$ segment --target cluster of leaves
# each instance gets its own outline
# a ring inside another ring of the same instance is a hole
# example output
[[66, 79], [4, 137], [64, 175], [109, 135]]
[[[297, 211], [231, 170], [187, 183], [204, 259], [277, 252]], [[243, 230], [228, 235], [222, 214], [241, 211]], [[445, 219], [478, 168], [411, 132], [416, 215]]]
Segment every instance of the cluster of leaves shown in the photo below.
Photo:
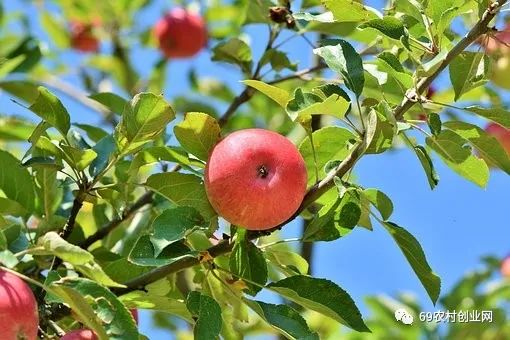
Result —
[[[383, 295], [366, 297], [366, 303], [371, 311], [371, 317], [366, 321], [373, 334], [365, 337], [369, 339], [391, 338], [396, 339], [415, 339], [419, 338], [428, 339], [452, 339], [465, 338], [482, 339], [507, 338], [510, 334], [507, 316], [509, 311], [508, 300], [510, 293], [510, 281], [499, 276], [500, 259], [488, 256], [483, 259], [483, 267], [469, 273], [453, 285], [452, 289], [442, 296], [435, 310], [429, 311], [429, 315], [423, 314], [420, 320], [420, 314], [425, 310], [413, 296], [408, 294], [401, 294], [395, 298]], [[413, 326], [409, 327], [395, 320], [394, 312], [399, 308], [403, 308], [413, 315]], [[458, 321], [466, 318], [456, 316], [456, 321], [445, 322], [443, 318], [446, 312], [455, 313], [466, 313], [478, 316], [479, 321], [469, 322]], [[329, 329], [327, 337], [341, 334], [342, 339], [359, 339], [359, 333], [351, 332], [345, 332], [332, 325]], [[480, 315], [482, 311], [491, 311], [493, 320], [481, 322]], [[429, 321], [435, 316], [436, 321]]]
[[[271, 22], [269, 11], [282, 4], [277, 1], [214, 1], [204, 10], [210, 29], [212, 62], [232, 64], [246, 86], [238, 96], [224, 80], [202, 77], [193, 70], [189, 72], [190, 94], [166, 100], [162, 95], [168, 59], [158, 60], [146, 75], [136, 70], [129, 54], [133, 36], [147, 49], [154, 49], [150, 27], [140, 29], [134, 22], [136, 14], [152, 5], [152, 1], [72, 2], [54, 0], [62, 12], [40, 11], [39, 22], [52, 41], [50, 50], [27, 30], [21, 37], [9, 30], [15, 15], [1, 16], [0, 89], [21, 101], [38, 119], [35, 124], [28, 119], [0, 117], [0, 263], [29, 277], [41, 286], [37, 293], [45, 337], [59, 333], [46, 322], [53, 319], [62, 330], [76, 328], [76, 321], [95, 331], [100, 339], [133, 339], [140, 336], [127, 308], [142, 308], [171, 314], [192, 324], [196, 339], [236, 339], [253, 332], [272, 331], [293, 339], [317, 339], [321, 335], [302, 318], [302, 309], [311, 310], [362, 333], [369, 330], [350, 295], [332, 281], [308, 276], [308, 262], [275, 233], [267, 237], [232, 226], [221, 226], [222, 238], [215, 234], [221, 224], [204, 191], [203, 170], [210, 150], [225, 132], [258, 125], [294, 136], [307, 167], [309, 191], [299, 212], [307, 225], [300, 242], [335, 241], [359, 227], [371, 230], [376, 223], [389, 232], [435, 304], [440, 295], [440, 279], [432, 270], [418, 241], [405, 229], [390, 221], [394, 207], [389, 197], [376, 188], [365, 188], [350, 176], [358, 158], [405, 146], [415, 152], [432, 190], [440, 181], [429, 152], [437, 154], [453, 171], [484, 188], [489, 176], [488, 163], [510, 174], [510, 158], [496, 140], [468, 121], [467, 115], [481, 117], [510, 128], [510, 113], [502, 106], [498, 92], [484, 83], [489, 59], [480, 52], [458, 50], [460, 38], [451, 28], [452, 19], [460, 15], [469, 29], [497, 11], [482, 1], [397, 1], [384, 13], [352, 0], [303, 1], [299, 9], [289, 0], [294, 26]], [[96, 12], [101, 18], [100, 37], [111, 41], [113, 49], [83, 58], [80, 79], [88, 96], [60, 80], [71, 68], [60, 54], [70, 47], [66, 19], [91, 21]], [[307, 37], [316, 32], [325, 39], [309, 50], [319, 62], [307, 69], [291, 61], [282, 46], [293, 37]], [[80, 113], [70, 115], [59, 93], [67, 94], [103, 116], [104, 127], [73, 121]], [[448, 64], [452, 86], [430, 100], [421, 96], [419, 83], [431, 80]], [[243, 34], [246, 25], [268, 26], [267, 46], [257, 61]], [[280, 295], [289, 303], [271, 304], [254, 298], [263, 289]], [[442, 113], [446, 103], [463, 100], [461, 106]], [[326, 79], [313, 74], [329, 68], [333, 77]], [[493, 102], [491, 108], [479, 105], [482, 94]], [[473, 40], [487, 30], [487, 24], [467, 37]], [[425, 111], [428, 132], [417, 117]], [[426, 134], [423, 146], [415, 131]], [[61, 313], [63, 303], [74, 313]], [[102, 91], [103, 87], [117, 88], [116, 93]], [[473, 155], [475, 148], [484, 159]], [[227, 105], [224, 115], [217, 114]]]

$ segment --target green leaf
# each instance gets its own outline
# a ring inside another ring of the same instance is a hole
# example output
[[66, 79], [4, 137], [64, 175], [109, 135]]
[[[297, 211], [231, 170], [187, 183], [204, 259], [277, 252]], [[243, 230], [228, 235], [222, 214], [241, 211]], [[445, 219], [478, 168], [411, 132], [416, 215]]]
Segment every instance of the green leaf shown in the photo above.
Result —
[[73, 125], [77, 127], [86, 132], [87, 135], [92, 141], [97, 142], [105, 137], [109, 135], [106, 131], [96, 126], [85, 124], [73, 123]]
[[281, 305], [269, 304], [261, 301], [244, 299], [242, 300], [265, 321], [275, 329], [289, 339], [307, 339], [305, 340], [319, 339], [318, 335], [310, 330], [305, 320], [296, 310], [289, 306], [285, 305]]
[[[343, 160], [349, 153], [350, 147], [356, 140], [356, 136], [348, 130], [343, 128], [330, 126], [331, 127], [326, 127], [313, 132], [313, 139], [317, 160], [317, 168], [322, 169], [331, 160]], [[304, 159], [308, 175], [308, 186], [315, 184], [315, 165], [312, 146], [310, 138], [306, 138], [299, 146], [299, 150]]]
[[33, 123], [16, 117], [8, 116], [6, 117], [0, 117], [0, 140], [7, 141], [27, 141], [31, 135], [35, 127]]
[[444, 130], [437, 136], [431, 137], [427, 137], [426, 140], [427, 145], [437, 153], [449, 167], [460, 175], [476, 184], [482, 188], [486, 186], [489, 178], [489, 170], [486, 164], [483, 160], [479, 159], [473, 155], [469, 146], [465, 146], [466, 142], [464, 139], [452, 131], [448, 130]]
[[289, 276], [300, 274], [304, 275], [308, 274], [309, 269], [309, 265], [307, 261], [300, 255], [294, 251], [286, 250], [282, 250], [277, 248], [273, 246], [274, 247], [265, 247], [264, 252], [265, 256], [269, 262], [274, 265], [286, 275]]
[[58, 98], [41, 85], [38, 89], [39, 95], [33, 104], [28, 108], [33, 112], [59, 131], [64, 136], [66, 136], [70, 127], [70, 116], [66, 109]]
[[159, 311], [171, 314], [179, 317], [189, 322], [192, 322], [192, 318], [184, 302], [167, 296], [161, 296], [140, 291], [135, 291], [122, 295], [119, 299], [130, 308], [138, 308]]
[[270, 23], [270, 20], [268, 16], [268, 12], [270, 7], [275, 5], [271, 0], [260, 0], [256, 1], [246, 1], [244, 11], [245, 17], [242, 25], [253, 23]]
[[139, 168], [146, 165], [152, 164], [163, 161], [177, 163], [182, 165], [188, 167], [191, 163], [186, 152], [182, 149], [177, 147], [161, 146], [153, 146], [155, 147], [150, 147], [138, 152], [132, 161], [128, 171], [130, 177], [135, 177], [138, 173]]
[[217, 215], [208, 200], [203, 183], [201, 178], [191, 174], [173, 173], [161, 173], [150, 176], [147, 180], [146, 186], [160, 194], [172, 202], [180, 206], [189, 206], [194, 208], [206, 219], [208, 220]]
[[143, 145], [159, 136], [166, 128], [167, 124], [175, 118], [175, 112], [161, 95], [157, 95], [150, 93], [141, 93], [136, 95], [124, 109], [121, 123], [116, 127], [115, 136], [119, 150], [122, 155], [126, 155], [135, 151]]
[[107, 135], [99, 141], [96, 144], [92, 149], [96, 153], [97, 157], [90, 163], [89, 174], [93, 177], [97, 176], [100, 173], [105, 170], [116, 151], [116, 144], [113, 135]]
[[139, 339], [139, 334], [135, 322], [130, 312], [114, 294], [108, 289], [99, 285], [95, 282], [87, 279], [77, 278], [64, 278], [64, 279], [54, 282], [49, 287], [51, 292], [67, 303], [85, 326], [94, 331], [100, 340], [106, 340]]
[[55, 232], [49, 232], [38, 239], [38, 247], [30, 249], [30, 253], [36, 256], [45, 255], [51, 255], [56, 256], [73, 265], [75, 269], [91, 279], [95, 280], [97, 283], [112, 287], [125, 287], [117, 283], [107, 276], [102, 269], [94, 260], [93, 255], [79, 247], [68, 242], [62, 238]]
[[380, 213], [383, 220], [388, 220], [391, 215], [393, 211], [393, 204], [391, 200], [387, 195], [380, 191], [376, 189], [369, 188], [362, 191], [362, 193], [370, 202]]
[[368, 332], [370, 331], [363, 321], [361, 314], [349, 294], [342, 289], [337, 285], [329, 280], [299, 275], [296, 275], [276, 282], [270, 283], [267, 288], [278, 293], [287, 299], [307, 308], [329, 317], [355, 330], [362, 332]]
[[208, 226], [201, 215], [193, 207], [176, 207], [165, 210], [158, 216], [154, 220], [152, 224], [153, 232], [151, 236], [151, 241], [155, 250], [155, 256], [158, 256], [168, 245], [184, 238], [190, 233], [198, 228], [203, 229], [207, 229]]
[[49, 13], [50, 12], [45, 11], [41, 11], [40, 18], [41, 25], [48, 34], [52, 42], [54, 42], [57, 47], [62, 48], [68, 48], [69, 46], [70, 38], [67, 27], [66, 27]]
[[23, 162], [22, 165], [23, 167], [32, 168], [42, 169], [44, 168], [48, 169], [59, 170], [63, 168], [62, 164], [57, 164], [55, 160], [56, 159], [50, 158], [52, 157], [35, 156]]
[[69, 243], [63, 239], [55, 232], [49, 232], [38, 239], [38, 245], [43, 247], [44, 251], [36, 249], [30, 252], [35, 255], [53, 255], [58, 257], [65, 261], [75, 265], [84, 265], [94, 260], [93, 255], [78, 246]]
[[13, 200], [7, 198], [1, 197], [0, 198], [0, 214], [4, 215], [8, 215], [20, 217], [24, 216], [30, 212], [19, 203]]
[[327, 40], [323, 42], [323, 46], [313, 50], [313, 53], [323, 58], [328, 66], [334, 71], [339, 74], [344, 78], [346, 86], [351, 90], [359, 97], [363, 91], [364, 83], [364, 73], [362, 60], [360, 56], [352, 46], [345, 40], [338, 39], [336, 40]]
[[444, 123], [444, 126], [454, 132], [465, 140], [470, 142], [478, 151], [484, 160], [486, 160], [489, 164], [494, 165], [505, 171], [506, 173], [510, 174], [510, 158], [505, 150], [498, 141], [497, 139], [487, 133], [482, 129], [474, 125], [460, 121], [451, 121]]
[[218, 339], [222, 326], [222, 312], [218, 303], [212, 298], [206, 295], [196, 291], [193, 291], [188, 294], [186, 301], [187, 308], [196, 319], [193, 331], [195, 340], [207, 340]]
[[432, 0], [426, 3], [425, 9], [426, 13], [432, 20], [436, 29], [436, 34], [440, 39], [444, 33], [444, 29], [448, 27], [450, 23], [458, 9], [458, 7], [468, 3], [462, 0]]
[[250, 47], [244, 41], [237, 38], [232, 38], [226, 41], [221, 42], [215, 46], [212, 50], [212, 61], [219, 61], [237, 65], [246, 73], [250, 73], [252, 65], [252, 55]]
[[367, 132], [366, 130], [367, 148], [366, 153], [372, 153], [376, 154], [381, 153], [391, 148], [395, 134], [395, 130], [390, 120], [382, 113], [377, 110], [373, 109], [369, 113], [367, 121]]
[[269, 63], [274, 71], [279, 72], [285, 69], [288, 69], [293, 71], [297, 71], [297, 66], [295, 63], [291, 63], [286, 53], [274, 49], [270, 49], [265, 52], [260, 61], [261, 65], [265, 65]]
[[149, 235], [143, 235], [138, 240], [128, 256], [129, 261], [140, 266], [161, 266], [170, 264], [185, 258], [193, 258], [199, 256], [198, 252], [191, 251], [183, 242], [176, 242], [172, 243], [168, 246], [156, 256], [155, 250]]
[[184, 121], [181, 122], [174, 127], [174, 132], [177, 139], [185, 150], [202, 160], [206, 161], [212, 149], [221, 138], [221, 132], [220, 127], [216, 119], [204, 113], [196, 112], [189, 112], [185, 114]]
[[35, 195], [32, 177], [26, 168], [22, 167], [19, 160], [6, 151], [0, 150], [0, 164], [2, 165], [0, 168], [0, 188], [7, 198], [18, 203], [29, 211], [33, 211], [35, 203]]
[[[245, 283], [248, 288], [248, 293], [254, 296], [259, 292], [266, 283], [268, 274], [266, 261], [261, 250], [246, 238], [246, 234], [245, 230], [238, 230], [237, 234], [238, 238], [231, 253], [229, 263], [231, 272], [242, 279], [246, 279]], [[255, 282], [257, 285], [249, 282]]]
[[267, 96], [278, 104], [283, 108], [286, 108], [287, 103], [290, 99], [290, 93], [285, 90], [258, 80], [245, 80], [241, 81], [248, 86], [252, 87], [256, 89]]
[[412, 147], [417, 156], [426, 174], [429, 185], [432, 190], [438, 185], [439, 181], [439, 177], [435, 170], [432, 160], [426, 149], [422, 145], [417, 145]]
[[510, 129], [510, 112], [501, 108], [484, 108], [476, 106], [470, 106], [463, 109], [470, 112], [471, 112], [497, 123], [509, 129]]
[[39, 95], [38, 88], [39, 86], [33, 82], [17, 80], [13, 80], [11, 81], [4, 81], [0, 82], [0, 89], [5, 91], [28, 103], [32, 103], [36, 100]]
[[76, 148], [63, 144], [61, 144], [60, 147], [64, 153], [66, 162], [68, 162], [70, 166], [80, 171], [84, 170], [87, 167], [97, 158], [97, 154], [94, 150], [90, 149], [83, 150]]
[[373, 19], [359, 26], [360, 29], [368, 28], [372, 28], [377, 30], [387, 36], [393, 39], [397, 40], [402, 41], [404, 45], [409, 49], [409, 34], [402, 21], [394, 17], [385, 16], [381, 19]]
[[442, 123], [439, 114], [438, 114], [434, 112], [430, 112], [427, 117], [427, 122], [430, 129], [433, 135], [439, 135], [441, 131], [442, 125]]
[[441, 279], [433, 272], [428, 263], [426, 257], [420, 244], [413, 235], [403, 228], [391, 222], [384, 222], [384, 226], [392, 236], [421, 282], [433, 303], [435, 304], [439, 296], [441, 285]]
[[3, 78], [13, 71], [26, 59], [26, 55], [19, 55], [17, 56], [12, 58], [6, 59], [0, 57], [0, 78]]
[[335, 93], [331, 92], [325, 92], [329, 95], [325, 98], [325, 94], [320, 89], [314, 89], [316, 93], [304, 92], [302, 88], [297, 88], [294, 93], [294, 96], [287, 102], [286, 110], [292, 120], [297, 121], [303, 124], [310, 122], [312, 115], [323, 114], [331, 115], [337, 118], [344, 118], [350, 106], [350, 102], [343, 97], [340, 92]]
[[308, 225], [302, 240], [309, 242], [314, 241], [332, 241], [344, 236], [351, 232], [353, 228], [357, 225], [361, 217], [361, 207], [358, 199], [350, 194], [332, 200], [323, 206], [314, 218]]
[[489, 58], [484, 54], [486, 53], [465, 51], [461, 53], [455, 58], [452, 61], [449, 65], [449, 69], [450, 79], [454, 89], [455, 95], [454, 101], [456, 101], [465, 93], [479, 86], [484, 85], [488, 81], [485, 76], [485, 75], [489, 73], [488, 69], [489, 67]]
[[323, 0], [322, 3], [326, 8], [332, 12], [335, 19], [340, 22], [362, 22], [377, 18], [383, 15], [378, 16], [377, 11], [372, 8], [365, 6], [360, 2], [351, 0]]
[[102, 104], [112, 112], [121, 115], [124, 111], [125, 107], [129, 105], [129, 101], [122, 97], [114, 93], [108, 92], [103, 92], [90, 95], [89, 98]]
[[10, 251], [8, 250], [3, 250], [1, 251], [0, 252], [0, 263], [8, 268], [14, 268], [19, 262], [18, 258]]

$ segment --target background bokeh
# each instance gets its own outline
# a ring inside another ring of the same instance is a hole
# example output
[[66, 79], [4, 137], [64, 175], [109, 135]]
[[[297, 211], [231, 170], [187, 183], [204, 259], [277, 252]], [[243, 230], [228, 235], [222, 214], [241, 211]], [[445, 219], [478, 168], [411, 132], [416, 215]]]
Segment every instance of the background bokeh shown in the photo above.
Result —
[[[480, 257], [488, 253], [501, 257], [510, 251], [509, 197], [510, 183], [506, 174], [496, 171], [491, 172], [491, 179], [487, 188], [483, 190], [456, 175], [439, 161], [435, 162], [441, 183], [431, 192], [417, 158], [407, 149], [401, 149], [379, 155], [366, 156], [357, 166], [355, 173], [360, 182], [366, 187], [376, 187], [390, 196], [395, 206], [393, 219], [406, 228], [421, 242], [432, 268], [438, 273], [442, 280], [442, 290], [447, 291], [459, 279], [469, 271], [478, 266]], [[312, 265], [314, 275], [332, 280], [349, 292], [365, 316], [369, 312], [362, 298], [367, 295], [382, 294], [392, 295], [400, 292], [409, 292], [417, 297], [425, 311], [436, 311], [407, 262], [388, 234], [383, 229], [376, 226], [372, 232], [360, 227], [347, 237], [333, 242], [317, 243]], [[172, 61], [166, 71], [168, 75], [164, 96], [170, 100], [178, 95], [187, 94], [189, 87], [188, 72], [193, 67], [199, 75], [220, 78], [229, 84], [236, 92], [242, 88], [239, 82], [243, 77], [233, 66], [213, 64], [210, 60], [210, 51], [206, 49], [193, 59]], [[47, 44], [46, 48], [51, 49], [53, 45], [38, 23], [37, 7], [31, 2], [19, 0], [7, 0], [3, 2], [7, 16], [24, 11], [30, 20], [30, 27], [34, 34]], [[164, 12], [173, 6], [171, 1], [157, 1], [139, 13], [136, 19], [138, 29], [142, 31], [153, 25]], [[132, 59], [136, 68], [141, 74], [145, 74], [160, 57], [160, 52], [135, 45], [132, 49]], [[61, 97], [73, 120], [91, 124], [102, 124], [98, 115], [69, 98]], [[311, 63], [310, 48], [304, 39], [294, 39], [285, 45], [291, 61], [300, 61], [300, 67], [305, 67]], [[149, 312], [141, 311], [140, 330], [151, 339], [169, 339], [168, 331], [155, 329]], [[265, 27], [248, 27], [246, 31], [256, 58], [260, 55], [265, 43]], [[76, 66], [76, 72], [66, 76], [65, 80], [79, 87], [78, 67], [85, 55], [69, 50], [59, 56], [69, 64]], [[9, 95], [0, 92], [0, 108], [4, 114], [32, 117], [28, 111], [11, 101]], [[301, 229], [301, 221], [294, 221], [285, 228], [284, 235], [290, 237], [298, 236]], [[444, 86], [447, 75], [443, 75], [434, 85], [439, 91]], [[381, 9], [382, 1], [364, 1], [369, 5]], [[112, 48], [105, 43], [101, 48], [106, 50]], [[317, 38], [310, 33], [309, 38], [314, 42]], [[463, 25], [456, 23], [460, 31]]]

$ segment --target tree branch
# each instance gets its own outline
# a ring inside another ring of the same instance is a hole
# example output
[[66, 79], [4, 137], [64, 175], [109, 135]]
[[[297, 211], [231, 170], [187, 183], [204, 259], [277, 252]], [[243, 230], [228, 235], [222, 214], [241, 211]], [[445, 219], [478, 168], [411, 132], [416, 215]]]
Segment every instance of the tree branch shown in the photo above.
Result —
[[83, 199], [81, 196], [81, 192], [78, 192], [78, 193], [73, 202], [73, 205], [71, 209], [70, 215], [66, 223], [60, 233], [60, 235], [63, 239], [67, 239], [71, 234], [74, 228], [76, 221], [77, 216], [83, 205]]
[[394, 111], [395, 118], [400, 121], [406, 112], [417, 102], [416, 95], [420, 95], [424, 93], [443, 70], [447, 68], [450, 63], [454, 59], [481, 36], [490, 30], [489, 25], [499, 10], [508, 0], [502, 0], [500, 1], [491, 3], [488, 9], [483, 14], [481, 20], [477, 22], [464, 38], [459, 41], [448, 53], [437, 69], [430, 75], [419, 80], [414, 92], [416, 92], [406, 96], [398, 107]]

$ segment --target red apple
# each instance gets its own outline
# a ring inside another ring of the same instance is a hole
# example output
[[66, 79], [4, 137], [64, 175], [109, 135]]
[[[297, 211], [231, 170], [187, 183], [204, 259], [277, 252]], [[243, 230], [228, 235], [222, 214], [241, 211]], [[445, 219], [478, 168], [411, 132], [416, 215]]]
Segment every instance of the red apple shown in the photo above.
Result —
[[84, 52], [97, 52], [99, 48], [99, 42], [98, 38], [94, 35], [93, 30], [93, 25], [91, 24], [74, 21], [71, 24], [71, 46], [75, 49]]
[[154, 31], [155, 36], [159, 44], [161, 50], [167, 58], [188, 58], [193, 56], [199, 52], [206, 44], [207, 40], [207, 32], [205, 23], [200, 15], [180, 8], [174, 8], [156, 23]]
[[205, 186], [208, 198], [217, 213], [231, 223], [252, 230], [263, 230], [271, 228], [285, 221], [296, 212], [302, 201], [306, 190], [307, 178], [307, 172], [304, 161], [297, 149], [288, 139], [274, 132], [261, 129], [247, 129], [235, 132], [226, 137], [215, 146], [209, 157], [205, 171]]
[[494, 123], [489, 123], [485, 129], [486, 132], [496, 138], [509, 155], [510, 155], [510, 130], [505, 128], [498, 124]]
[[21, 279], [17, 276], [6, 271], [0, 270], [0, 339], [27, 339], [32, 340], [37, 338], [39, 320], [38, 317], [38, 310], [36, 300], [29, 286]]
[[95, 333], [92, 331], [88, 329], [82, 329], [78, 330], [75, 330], [68, 333], [61, 337], [61, 340], [96, 340], [98, 339]]
[[505, 277], [510, 278], [510, 255], [508, 256], [502, 260], [501, 264], [500, 271], [503, 277]]

